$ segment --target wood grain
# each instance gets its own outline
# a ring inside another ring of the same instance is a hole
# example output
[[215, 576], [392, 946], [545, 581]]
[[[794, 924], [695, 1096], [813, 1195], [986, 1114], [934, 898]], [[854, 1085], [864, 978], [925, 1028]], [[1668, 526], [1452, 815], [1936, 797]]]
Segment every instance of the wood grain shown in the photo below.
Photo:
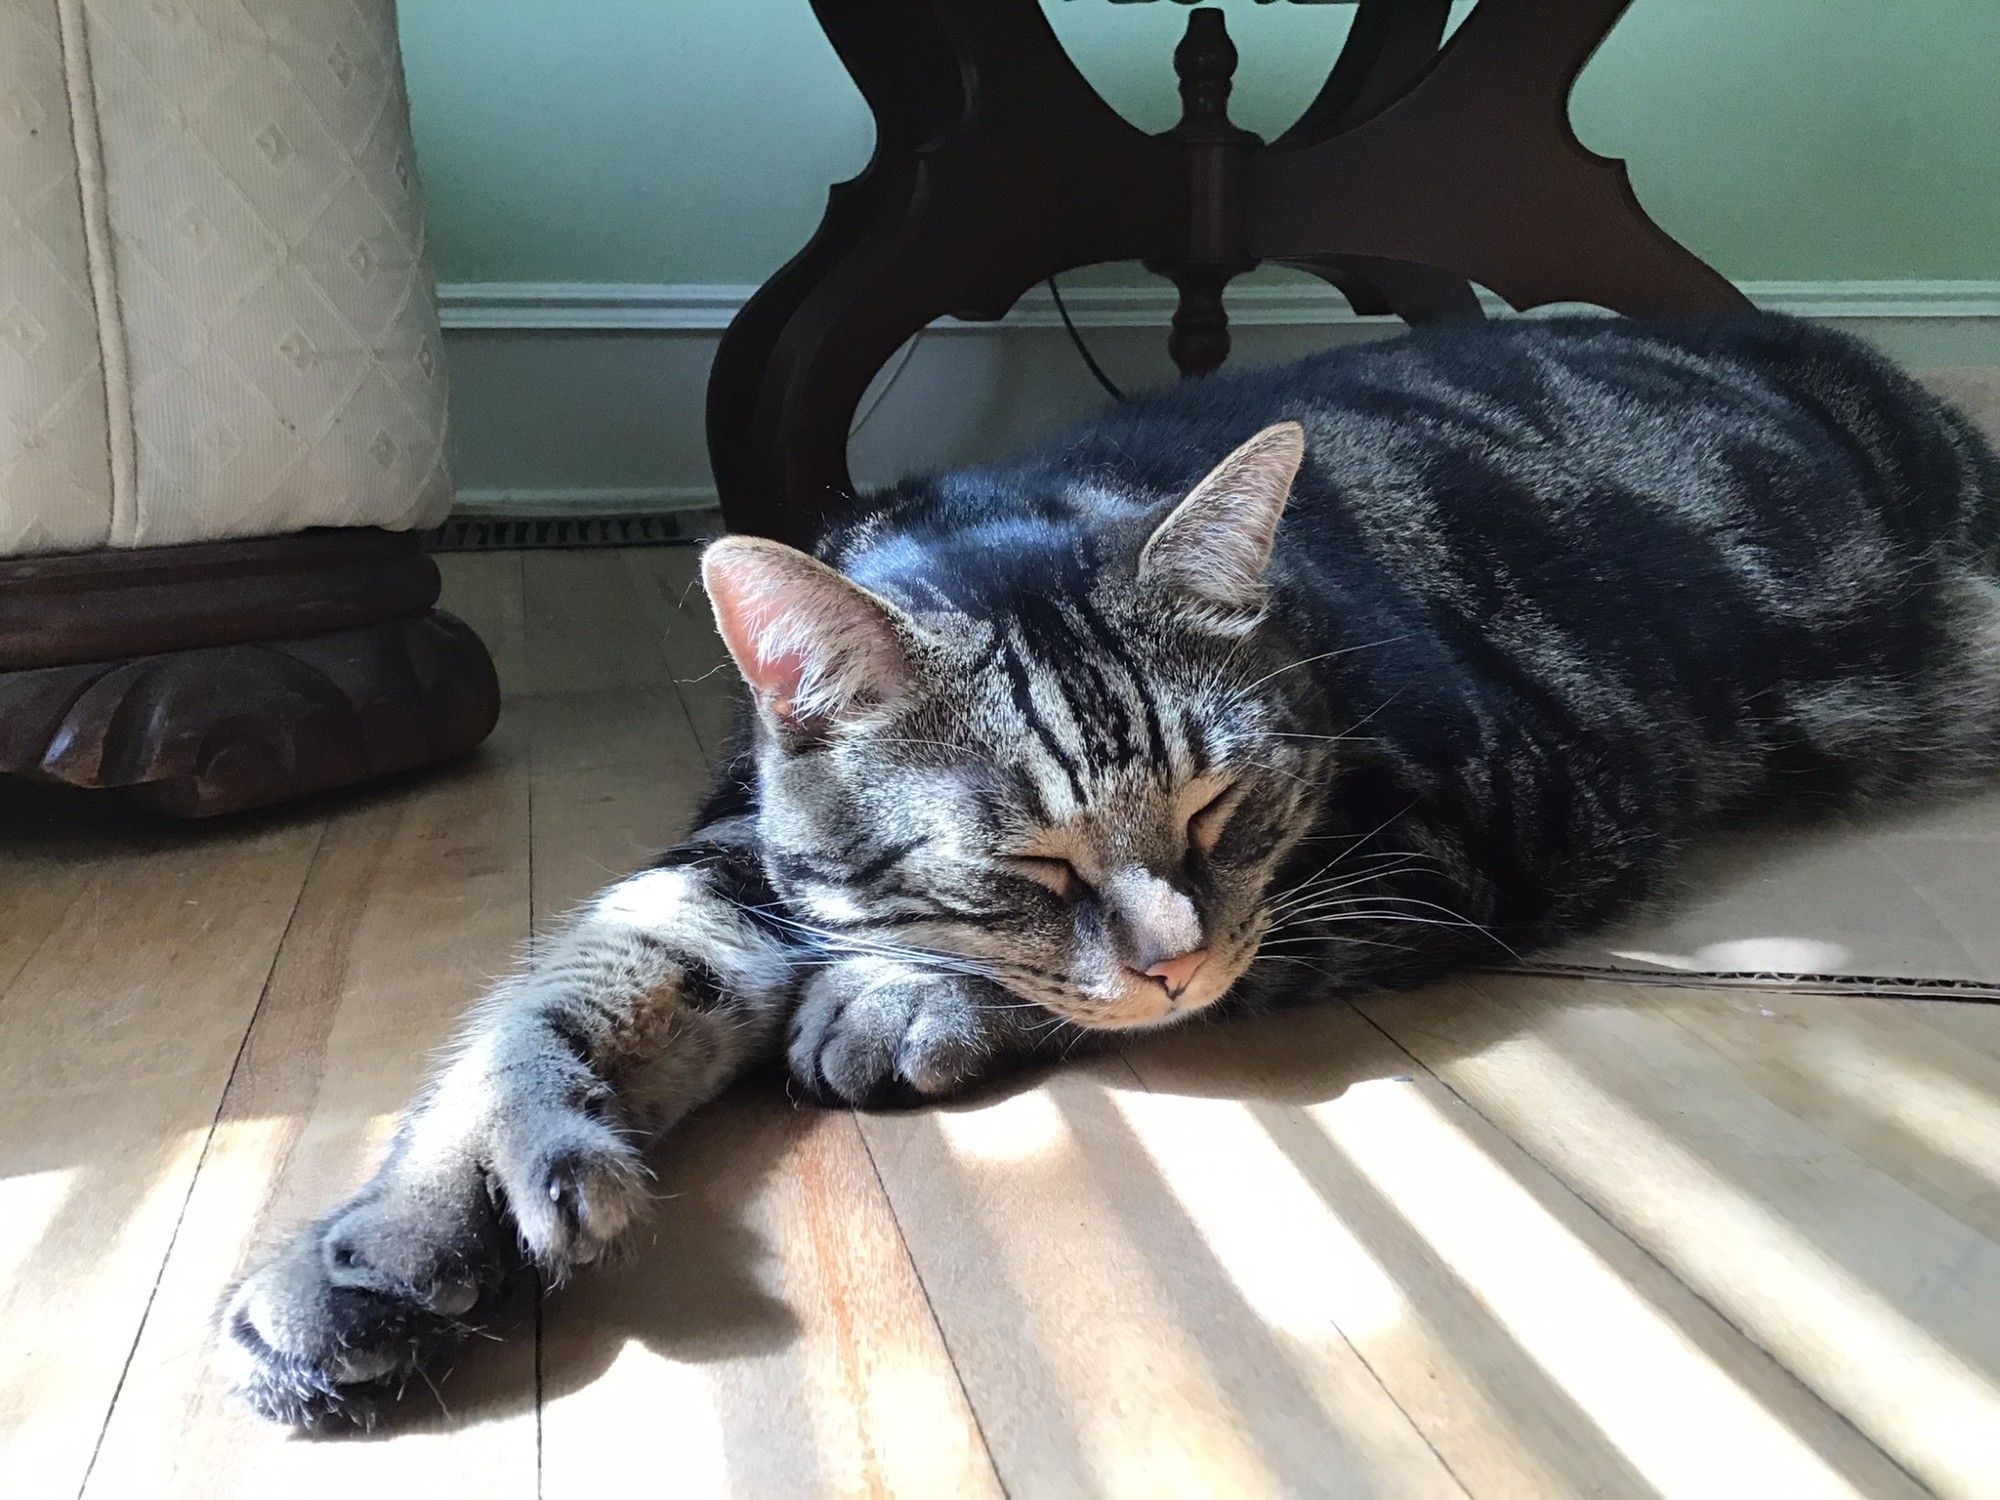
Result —
[[406, 1493], [430, 1496], [528, 1497], [536, 1493], [533, 1332], [500, 1345], [475, 1341], [434, 1401], [420, 1385], [394, 1417], [390, 1440], [303, 1443], [247, 1413], [225, 1392], [210, 1363], [211, 1314], [257, 1244], [311, 1217], [363, 1181], [430, 1058], [488, 978], [505, 969], [525, 932], [528, 913], [528, 765], [519, 725], [507, 724], [473, 764], [422, 784], [355, 800], [330, 825], [249, 1036], [99, 1455], [89, 1495], [302, 1496]]
[[[182, 1211], [235, 1059], [321, 834], [321, 820], [309, 816], [199, 834], [110, 839], [100, 853], [78, 847], [87, 878], [0, 996], [0, 1263], [0, 1320], [8, 1351], [0, 1373], [0, 1469], [23, 1494], [74, 1494], [83, 1479]], [[0, 910], [14, 881], [37, 879], [36, 866], [7, 863], [0, 878]]]
[[699, 581], [699, 551], [692, 547], [633, 550], [625, 554], [628, 573], [662, 653], [670, 666], [674, 683], [698, 739], [712, 762], [723, 752], [739, 687], [736, 670], [715, 628], [712, 612]]
[[[1244, 1280], [1171, 1188], [1131, 1115], [1147, 1108], [1125, 1066], [1112, 1059], [1064, 1069], [1035, 1086], [969, 1107], [862, 1118], [862, 1127], [1003, 1480], [1012, 1494], [1195, 1495], [1359, 1494], [1460, 1495], [1463, 1489], [1334, 1326], [1273, 1319], [1281, 1284]], [[1222, 1152], [1205, 1152], [1200, 1169], [1236, 1173], [1241, 1165]]]
[[[2000, 1246], [1899, 1179], [1900, 1167], [1877, 1165], [1764, 1091], [1671, 1019], [1674, 991], [1521, 979], [1477, 980], [1427, 995], [1369, 1001], [1363, 1011], [1484, 1115], [1790, 1370], [1916, 1478], [1943, 1494], [1987, 1494], [2000, 1452]], [[1739, 1034], [1736, 1046], [1772, 1044]]]
[[482, 640], [492, 658], [504, 700], [511, 702], [526, 694], [525, 575], [523, 552], [444, 553], [434, 558], [441, 577], [440, 605], [466, 622]]
[[1127, 1050], [1128, 1061], [1156, 1097], [1132, 1102], [1127, 1114], [1161, 1173], [1268, 1319], [1283, 1327], [1338, 1329], [1467, 1488], [1478, 1495], [1914, 1494], [1908, 1479], [1790, 1374], [1349, 1006], [1332, 1004], [1263, 1021], [1165, 1037]]
[[626, 564], [617, 550], [538, 551], [525, 556], [524, 613], [527, 652], [525, 690], [528, 694], [588, 692], [613, 688], [670, 686], [673, 674], [658, 645], [651, 618], [632, 585]]

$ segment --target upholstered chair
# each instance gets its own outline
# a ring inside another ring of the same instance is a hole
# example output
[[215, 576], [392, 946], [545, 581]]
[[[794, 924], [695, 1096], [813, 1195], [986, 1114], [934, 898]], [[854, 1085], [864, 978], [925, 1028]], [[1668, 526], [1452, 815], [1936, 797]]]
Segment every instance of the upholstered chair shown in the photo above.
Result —
[[416, 538], [450, 509], [445, 379], [391, 0], [8, 0], [0, 6], [0, 772], [113, 789], [171, 813], [224, 812], [422, 765], [469, 749], [491, 729], [499, 702], [489, 657], [465, 625], [434, 609], [439, 577]]

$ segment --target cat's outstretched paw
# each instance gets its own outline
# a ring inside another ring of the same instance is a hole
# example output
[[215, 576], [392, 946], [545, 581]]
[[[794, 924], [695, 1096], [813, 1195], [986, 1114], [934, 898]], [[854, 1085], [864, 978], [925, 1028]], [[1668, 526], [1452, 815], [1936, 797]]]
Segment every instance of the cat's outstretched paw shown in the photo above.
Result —
[[611, 1118], [603, 1087], [577, 1078], [570, 1060], [550, 1053], [503, 1069], [471, 1068], [446, 1079], [428, 1111], [416, 1114], [379, 1175], [348, 1204], [297, 1235], [261, 1263], [233, 1290], [221, 1315], [220, 1342], [234, 1382], [249, 1404], [269, 1418], [295, 1426], [372, 1425], [382, 1405], [437, 1365], [499, 1301], [508, 1283], [531, 1262], [552, 1282], [608, 1256], [647, 1205], [649, 1174], [634, 1139]]
[[401, 1192], [377, 1182], [349, 1204], [294, 1236], [232, 1288], [222, 1311], [219, 1344], [222, 1362], [239, 1394], [259, 1413], [280, 1423], [313, 1429], [351, 1425], [371, 1428], [383, 1407], [400, 1396], [405, 1385], [475, 1331], [523, 1263], [485, 1188]]
[[1019, 1007], [983, 985], [950, 976], [883, 971], [884, 966], [866, 962], [831, 967], [818, 975], [808, 987], [792, 1019], [787, 1055], [793, 1078], [819, 1102], [865, 1106], [905, 1103], [952, 1094], [980, 1079], [1002, 1052], [1011, 1029], [998, 1023], [1001, 1014]]

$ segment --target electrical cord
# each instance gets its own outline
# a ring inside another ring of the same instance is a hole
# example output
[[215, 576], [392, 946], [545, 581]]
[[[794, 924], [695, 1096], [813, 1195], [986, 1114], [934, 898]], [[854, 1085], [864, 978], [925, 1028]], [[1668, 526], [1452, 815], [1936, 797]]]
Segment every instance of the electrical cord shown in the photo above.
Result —
[[1062, 323], [1083, 362], [1097, 382], [1114, 400], [1121, 403], [1127, 399], [1124, 391], [1107, 375], [1086, 344], [1071, 317], [1054, 276], [1050, 276], [1046, 282]]
[[867, 406], [853, 421], [848, 434], [850, 440], [860, 432], [876, 414], [891, 391], [900, 380], [928, 330], [918, 330], [904, 346], [900, 357], [893, 370], [881, 384]]

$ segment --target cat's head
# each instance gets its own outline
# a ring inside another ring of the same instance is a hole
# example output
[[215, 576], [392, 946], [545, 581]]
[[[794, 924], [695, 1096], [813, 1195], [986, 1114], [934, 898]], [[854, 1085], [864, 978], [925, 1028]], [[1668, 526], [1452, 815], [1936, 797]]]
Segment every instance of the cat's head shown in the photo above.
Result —
[[777, 542], [731, 538], [712, 545], [702, 567], [719, 626], [756, 702], [760, 833], [767, 869], [803, 936], [831, 950], [989, 976], [1017, 994], [1086, 1027], [1136, 1027], [1172, 1020], [1220, 999], [1247, 969], [1268, 926], [1270, 880], [1309, 822], [1326, 755], [1298, 732], [1290, 686], [1274, 668], [1265, 626], [1265, 576], [1279, 519], [1303, 453], [1303, 431], [1290, 422], [1264, 430], [1229, 456], [1161, 521], [1155, 513], [1056, 545], [1028, 530], [979, 571], [980, 586], [904, 568], [893, 586], [875, 590]]

